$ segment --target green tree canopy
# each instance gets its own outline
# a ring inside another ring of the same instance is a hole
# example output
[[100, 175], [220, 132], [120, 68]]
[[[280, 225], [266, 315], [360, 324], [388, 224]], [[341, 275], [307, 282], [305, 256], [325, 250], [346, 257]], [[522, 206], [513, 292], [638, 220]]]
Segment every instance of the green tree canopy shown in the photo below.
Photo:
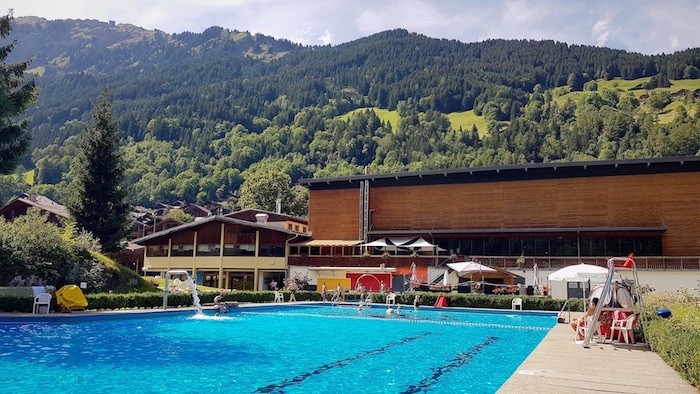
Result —
[[[35, 84], [33, 80], [25, 81], [25, 72], [31, 60], [26, 60], [10, 64], [6, 64], [7, 59], [14, 47], [15, 42], [13, 41], [8, 44], [0, 46], [0, 174], [6, 174], [12, 172], [19, 160], [27, 151], [31, 138], [27, 130], [27, 121], [17, 121], [13, 120], [24, 112], [35, 97]], [[11, 13], [0, 17], [0, 36], [3, 41], [9, 36], [12, 30], [11, 22], [13, 18]]]
[[240, 196], [238, 203], [242, 208], [249, 208], [260, 209], [270, 211], [275, 211], [277, 198], [281, 199], [281, 209], [282, 213], [293, 215], [305, 216], [307, 208], [306, 203], [307, 196], [306, 189], [296, 186], [292, 188], [290, 176], [283, 172], [273, 169], [265, 168], [249, 174], [241, 187]]
[[119, 136], [114, 122], [109, 93], [104, 89], [93, 111], [92, 125], [80, 136], [80, 149], [72, 169], [71, 192], [67, 206], [77, 224], [83, 229], [90, 232], [99, 239], [104, 250], [109, 252], [118, 249], [119, 243], [124, 237], [127, 231], [127, 219], [128, 207], [124, 202], [127, 193], [122, 184], [124, 173], [119, 151]]

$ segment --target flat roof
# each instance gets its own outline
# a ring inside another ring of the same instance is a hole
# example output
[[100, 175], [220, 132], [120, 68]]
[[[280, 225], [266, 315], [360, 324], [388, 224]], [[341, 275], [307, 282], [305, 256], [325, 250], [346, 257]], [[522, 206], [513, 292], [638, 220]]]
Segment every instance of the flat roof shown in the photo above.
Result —
[[366, 180], [371, 182], [371, 187], [467, 183], [515, 181], [545, 179], [635, 175], [688, 172], [700, 172], [700, 156], [677, 157], [618, 160], [605, 160], [578, 162], [532, 163], [524, 164], [452, 169], [430, 170], [425, 171], [381, 174], [369, 174], [350, 176], [323, 178], [303, 178], [298, 183], [314, 190], [352, 188], [359, 187], [359, 183]]

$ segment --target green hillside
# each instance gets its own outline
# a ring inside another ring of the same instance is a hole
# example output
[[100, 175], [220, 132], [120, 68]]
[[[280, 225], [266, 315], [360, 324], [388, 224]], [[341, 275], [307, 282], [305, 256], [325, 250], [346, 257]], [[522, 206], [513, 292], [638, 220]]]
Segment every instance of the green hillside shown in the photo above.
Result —
[[[482, 116], [476, 115], [472, 109], [468, 111], [456, 112], [446, 114], [450, 122], [452, 129], [456, 130], [460, 129], [469, 130], [475, 125], [479, 131], [479, 135], [482, 137], [486, 134], [488, 125], [487, 120]], [[372, 107], [372, 109], [382, 122], [387, 122], [391, 124], [393, 129], [397, 127], [400, 116], [397, 111], [393, 111], [376, 107]], [[339, 116], [337, 119], [346, 120], [358, 112], [364, 111], [371, 108], [360, 108]]]
[[[598, 88], [596, 92], [590, 91], [578, 91], [566, 93], [556, 98], [555, 102], [560, 105], [565, 103], [568, 100], [573, 100], [579, 102], [594, 93], [599, 93], [604, 90], [608, 89], [612, 89], [622, 93], [632, 92], [638, 100], [644, 95], [661, 92], [675, 93], [682, 89], [693, 91], [700, 89], [700, 79], [671, 80], [671, 87], [663, 88], [647, 89], [639, 88], [649, 82], [650, 78], [640, 78], [632, 80], [622, 80], [617, 78], [612, 80], [607, 80], [601, 79], [597, 80]], [[676, 116], [676, 111], [683, 103], [675, 99], [664, 108], [658, 112], [659, 116], [658, 119], [659, 123], [664, 124], [672, 122]], [[686, 108], [692, 116], [695, 112], [695, 108]], [[560, 90], [567, 88], [556, 88]]]

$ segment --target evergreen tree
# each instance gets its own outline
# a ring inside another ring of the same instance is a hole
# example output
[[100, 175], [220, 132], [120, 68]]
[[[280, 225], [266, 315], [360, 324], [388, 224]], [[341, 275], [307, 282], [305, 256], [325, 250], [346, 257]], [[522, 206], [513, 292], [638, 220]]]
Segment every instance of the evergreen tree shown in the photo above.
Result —
[[100, 242], [105, 251], [116, 251], [127, 230], [127, 206], [124, 202], [126, 191], [122, 185], [124, 170], [119, 153], [119, 136], [114, 122], [109, 93], [104, 89], [93, 111], [92, 125], [80, 136], [80, 148], [72, 172], [71, 194], [67, 206], [77, 224], [83, 229], [92, 233]]
[[[35, 82], [31, 80], [25, 83], [24, 74], [31, 60], [26, 60], [11, 64], [6, 64], [5, 61], [13, 50], [15, 42], [14, 41], [6, 45], [0, 46], [0, 174], [11, 173], [19, 160], [27, 151], [31, 139], [27, 129], [27, 121], [13, 122], [13, 119], [22, 114], [35, 98]], [[0, 36], [3, 40], [7, 38], [12, 30], [11, 22], [13, 18], [11, 13], [0, 17]]]

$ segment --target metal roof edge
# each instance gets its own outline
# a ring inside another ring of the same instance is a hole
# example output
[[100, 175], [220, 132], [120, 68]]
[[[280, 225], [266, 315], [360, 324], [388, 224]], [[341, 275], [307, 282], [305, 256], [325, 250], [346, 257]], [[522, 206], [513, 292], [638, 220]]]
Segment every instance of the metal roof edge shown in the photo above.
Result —
[[437, 229], [391, 230], [370, 230], [368, 234], [377, 235], [391, 234], [398, 235], [425, 234], [452, 234], [456, 233], [465, 234], [487, 234], [510, 233], [570, 233], [593, 232], [665, 232], [667, 227], [663, 226], [637, 227], [629, 226], [627, 227], [572, 227], [550, 228], [497, 228], [475, 229]]
[[351, 183], [366, 180], [396, 179], [416, 177], [420, 178], [444, 175], [467, 174], [522, 170], [526, 172], [530, 169], [551, 169], [555, 170], [559, 168], [580, 168], [585, 170], [588, 167], [599, 167], [612, 166], [616, 168], [620, 166], [633, 166], [641, 164], [647, 164], [647, 168], [653, 164], [676, 164], [683, 165], [687, 162], [700, 163], [700, 156], [682, 156], [678, 157], [651, 158], [639, 159], [607, 160], [600, 160], [568, 162], [530, 163], [514, 165], [506, 165], [464, 168], [440, 169], [408, 172], [375, 174], [367, 174], [337, 177], [321, 178], [303, 178], [298, 181], [299, 184], [311, 186], [317, 184], [346, 182]]

